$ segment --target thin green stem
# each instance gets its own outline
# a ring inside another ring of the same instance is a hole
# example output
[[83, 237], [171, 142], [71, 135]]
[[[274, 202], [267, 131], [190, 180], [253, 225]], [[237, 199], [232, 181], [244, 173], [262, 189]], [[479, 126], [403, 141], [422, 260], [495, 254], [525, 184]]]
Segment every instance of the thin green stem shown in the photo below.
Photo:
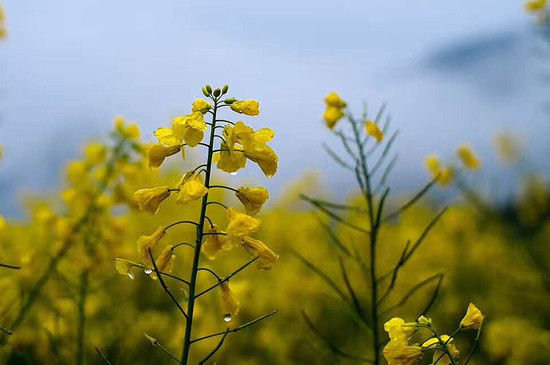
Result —
[[212, 185], [208, 188], [210, 189], [215, 188], [225, 189], [230, 190], [234, 192], [238, 192], [238, 190], [231, 187], [226, 186], [222, 185]]
[[[197, 283], [197, 279], [200, 260], [202, 242], [204, 230], [204, 225], [208, 203], [208, 192], [203, 198], [197, 233], [196, 242], [189, 287], [189, 296], [187, 310], [187, 319], [185, 329], [183, 348], [180, 363], [182, 365], [187, 365], [191, 346], [191, 338], [193, 325], [195, 301], [196, 299], [195, 295]], [[208, 188], [210, 184], [211, 173], [216, 122], [216, 118], [218, 107], [218, 102], [214, 98], [214, 105], [212, 109], [212, 125], [210, 129], [210, 136], [206, 166], [205, 179], [205, 186]]]

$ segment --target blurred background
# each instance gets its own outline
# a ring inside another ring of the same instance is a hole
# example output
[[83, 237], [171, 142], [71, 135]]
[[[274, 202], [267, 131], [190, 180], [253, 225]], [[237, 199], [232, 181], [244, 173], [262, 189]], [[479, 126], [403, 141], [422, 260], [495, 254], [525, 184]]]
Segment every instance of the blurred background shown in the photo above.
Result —
[[244, 97], [254, 97], [262, 102], [262, 119], [278, 132], [274, 145], [280, 152], [281, 166], [278, 177], [268, 186], [277, 191], [309, 170], [323, 170], [323, 177], [335, 191], [349, 191], [351, 185], [325, 168], [328, 162], [319, 143], [327, 136], [322, 126], [322, 99], [329, 91], [336, 90], [359, 112], [364, 101], [368, 101], [373, 111], [386, 101], [395, 128], [401, 131], [397, 148], [400, 157], [392, 179], [395, 188], [404, 189], [420, 184], [426, 176], [421, 167], [425, 154], [436, 152], [449, 157], [458, 143], [468, 141], [482, 155], [487, 169], [496, 168], [491, 139], [497, 131], [507, 130], [529, 141], [527, 151], [534, 166], [547, 172], [549, 147], [542, 136], [548, 135], [546, 83], [541, 82], [547, 67], [533, 17], [526, 16], [521, 1], [469, 0], [454, 3], [426, 0], [411, 6], [408, 1], [348, 1], [336, 4], [331, 1], [282, 1], [272, 2], [238, 1], [229, 3], [178, 1], [165, 1], [154, 4], [143, 1], [53, 1], [37, 3], [5, 0], [3, 4], [9, 16], [9, 40], [0, 46], [0, 135], [7, 156], [0, 175], [1, 213], [10, 216], [21, 215], [17, 202], [24, 192], [55, 188], [62, 165], [77, 155], [81, 142], [105, 135], [114, 116], [123, 115], [140, 123], [145, 140], [152, 140], [152, 131], [188, 110], [186, 101], [196, 97], [203, 83], [229, 84]]
[[[210, 364], [355, 364], [364, 362], [333, 352], [308, 326], [301, 313], [306, 313], [321, 333], [346, 352], [369, 357], [365, 344], [372, 340], [322, 278], [296, 256], [303, 256], [344, 288], [338, 260], [342, 255], [321, 224], [328, 224], [344, 245], [363, 252], [364, 238], [318, 211], [298, 197], [301, 193], [355, 206], [360, 204], [357, 182], [325, 153], [324, 143], [343, 155], [345, 151], [323, 122], [324, 97], [336, 90], [358, 117], [366, 101], [371, 119], [385, 102], [391, 130], [400, 132], [391, 152], [399, 157], [387, 183], [392, 188], [389, 208], [398, 207], [433, 177], [424, 167], [425, 156], [435, 153], [456, 168], [457, 184], [438, 185], [401, 217], [388, 223], [381, 234], [380, 273], [392, 268], [408, 240], [416, 240], [444, 205], [450, 207], [404, 269], [388, 305], [394, 304], [420, 281], [435, 274], [444, 277], [429, 315], [440, 332], [451, 334], [471, 301], [487, 315], [480, 343], [470, 364], [550, 365], [550, 263], [549, 114], [550, 38], [544, 13], [527, 14], [522, 1], [403, 1], [186, 1], [64, 1], [32, 2], [2, 0], [9, 37], [0, 43], [0, 144], [3, 148], [0, 177], [0, 229], [0, 262], [21, 266], [21, 270], [0, 271], [0, 328], [20, 321], [12, 336], [0, 336], [0, 364], [103, 364], [93, 347], [97, 347], [115, 364], [170, 363], [170, 357], [143, 337], [144, 332], [158, 339], [170, 351], [179, 356], [184, 323], [162, 289], [141, 270], [132, 271], [133, 279], [116, 272], [113, 257], [137, 261], [136, 239], [175, 219], [194, 219], [197, 205], [184, 209], [168, 201], [154, 217], [137, 210], [130, 193], [140, 188], [174, 184], [191, 162], [203, 157], [193, 152], [185, 163], [170, 161], [159, 172], [144, 168], [134, 145], [115, 167], [116, 177], [87, 232], [73, 238], [74, 247], [61, 255], [66, 231], [88, 202], [78, 198], [84, 184], [101, 182], [105, 160], [89, 161], [99, 142], [111, 153], [113, 120], [119, 114], [140, 125], [141, 137], [134, 144], [154, 143], [153, 131], [188, 111], [204, 84], [230, 85], [230, 96], [261, 101], [261, 116], [245, 121], [255, 128], [270, 127], [277, 135], [270, 144], [279, 156], [279, 173], [268, 180], [254, 164], [235, 176], [219, 175], [220, 181], [236, 186], [247, 184], [266, 186], [271, 193], [257, 237], [281, 256], [272, 272], [245, 271], [230, 282], [241, 304], [241, 314], [233, 322], [236, 326], [277, 308], [277, 316], [231, 337]], [[225, 327], [218, 298], [212, 294], [197, 311], [197, 330], [200, 336]], [[385, 313], [382, 322], [396, 316], [415, 321], [435, 287], [429, 284], [392, 313]], [[205, 264], [225, 276], [250, 258], [240, 249]], [[458, 145], [468, 143], [481, 161], [481, 171], [468, 171], [455, 156]], [[356, 268], [348, 272], [361, 302], [367, 307], [369, 291], [364, 272]], [[178, 251], [174, 274], [187, 278], [191, 252]], [[464, 361], [471, 348], [475, 333], [456, 339]], [[180, 228], [166, 238], [163, 244], [194, 237], [191, 229]], [[365, 225], [365, 217], [348, 211], [338, 213], [355, 225]], [[236, 197], [217, 191], [215, 198], [234, 205]], [[197, 345], [197, 353], [207, 353], [216, 342]], [[225, 212], [218, 210], [211, 217], [225, 226]], [[39, 292], [32, 293], [45, 273], [49, 274]], [[183, 300], [183, 288], [172, 282], [177, 297]]]

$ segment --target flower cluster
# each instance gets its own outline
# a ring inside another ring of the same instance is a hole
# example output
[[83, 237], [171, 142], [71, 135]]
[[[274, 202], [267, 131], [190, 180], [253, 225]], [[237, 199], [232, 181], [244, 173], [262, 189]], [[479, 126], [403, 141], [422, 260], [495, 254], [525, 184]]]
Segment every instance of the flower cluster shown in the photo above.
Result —
[[[389, 365], [412, 365], [419, 364], [424, 354], [428, 352], [433, 352], [433, 364], [439, 363], [443, 365], [457, 365], [458, 363], [460, 352], [456, 346], [453, 336], [459, 332], [465, 330], [474, 330], [478, 331], [476, 342], [482, 327], [484, 316], [481, 312], [474, 304], [470, 303], [466, 313], [460, 323], [458, 328], [451, 336], [443, 334], [439, 335], [434, 329], [432, 325], [432, 320], [423, 316], [419, 317], [416, 322], [407, 323], [402, 319], [397, 317], [393, 318], [384, 324], [384, 328], [391, 340], [384, 347], [383, 353]], [[418, 343], [410, 344], [411, 337], [418, 332], [422, 333], [426, 331], [429, 333], [429, 337]], [[469, 362], [469, 356], [468, 358], [465, 363]]]
[[[219, 184], [212, 184], [213, 166], [224, 172], [233, 174], [246, 166], [247, 160], [256, 163], [267, 177], [274, 176], [278, 167], [278, 157], [268, 144], [274, 136], [274, 132], [267, 128], [256, 130], [242, 122], [218, 118], [225, 107], [234, 112], [248, 116], [259, 116], [259, 103], [254, 100], [240, 100], [230, 97], [224, 97], [228, 90], [228, 85], [214, 90], [208, 85], [201, 90], [209, 100], [199, 99], [193, 102], [190, 114], [175, 117], [170, 127], [157, 129], [154, 135], [159, 142], [147, 148], [148, 166], [153, 169], [158, 168], [171, 156], [181, 153], [185, 160], [185, 148], [205, 147], [207, 151], [206, 163], [190, 168], [174, 186], [160, 186], [140, 189], [132, 195], [140, 209], [151, 214], [156, 214], [166, 199], [175, 196], [176, 203], [185, 206], [201, 201], [200, 215], [197, 221], [178, 221], [168, 225], [158, 227], [152, 234], [140, 236], [137, 242], [138, 262], [116, 258], [116, 268], [119, 273], [133, 278], [133, 268], [143, 268], [154, 279], [158, 278], [164, 287], [163, 275], [174, 278], [171, 274], [176, 256], [175, 251], [183, 244], [166, 244], [159, 255], [155, 255], [168, 229], [177, 225], [188, 224], [196, 227], [195, 245], [186, 244], [194, 249], [190, 280], [179, 279], [187, 284], [186, 293], [187, 311], [175, 301], [186, 318], [184, 346], [182, 364], [187, 362], [191, 343], [191, 333], [195, 301], [201, 295], [215, 288], [219, 288], [224, 321], [229, 322], [239, 313], [240, 304], [229, 287], [229, 280], [233, 274], [223, 278], [212, 270], [208, 269], [218, 280], [217, 284], [198, 294], [197, 275], [199, 268], [201, 254], [210, 260], [216, 259], [220, 252], [240, 247], [252, 256], [251, 262], [260, 270], [270, 270], [278, 259], [278, 255], [262, 242], [251, 236], [259, 229], [261, 221], [256, 216], [270, 197], [267, 189], [260, 187], [244, 187], [234, 188]], [[242, 209], [227, 206], [221, 202], [209, 200], [209, 192], [213, 189], [222, 189], [233, 192], [242, 205]], [[208, 207], [214, 205], [220, 206], [227, 211], [227, 223], [223, 229], [208, 216]], [[209, 137], [205, 140], [205, 133], [209, 129]], [[212, 116], [208, 122], [205, 116]]]
[[527, 11], [536, 15], [540, 23], [544, 25], [548, 22], [548, 0], [527, 0], [524, 5], [526, 10]]
[[[452, 164], [443, 164], [438, 156], [434, 154], [432, 154], [426, 157], [425, 162], [426, 167], [433, 177], [440, 185], [445, 186], [450, 185], [454, 180], [456, 176], [456, 167]], [[481, 169], [481, 161], [477, 155], [473, 151], [471, 147], [465, 144], [461, 144], [457, 149], [456, 153], [458, 158], [464, 167], [465, 169], [473, 171]]]

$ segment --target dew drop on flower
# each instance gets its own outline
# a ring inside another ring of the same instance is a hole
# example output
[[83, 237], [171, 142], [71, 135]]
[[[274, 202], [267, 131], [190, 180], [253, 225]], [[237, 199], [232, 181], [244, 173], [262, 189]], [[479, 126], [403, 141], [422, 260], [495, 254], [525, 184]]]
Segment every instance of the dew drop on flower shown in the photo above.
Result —
[[232, 317], [230, 313], [228, 313], [223, 316], [223, 320], [226, 322], [230, 322], [232, 319]]
[[154, 271], [152, 270], [148, 268], [144, 270], [145, 274], [149, 275]]
[[134, 274], [130, 272], [128, 272], [127, 275], [131, 280], [134, 280]]

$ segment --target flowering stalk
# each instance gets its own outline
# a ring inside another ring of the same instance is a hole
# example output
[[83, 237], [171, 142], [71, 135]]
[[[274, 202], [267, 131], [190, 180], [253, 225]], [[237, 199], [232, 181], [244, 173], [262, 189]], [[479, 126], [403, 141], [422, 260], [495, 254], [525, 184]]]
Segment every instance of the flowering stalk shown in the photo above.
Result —
[[[303, 315], [309, 328], [336, 354], [343, 357], [359, 359], [378, 365], [381, 363], [381, 348], [383, 344], [380, 333], [382, 317], [404, 304], [417, 291], [435, 282], [436, 286], [424, 310], [428, 311], [433, 303], [441, 285], [442, 274], [435, 275], [414, 286], [396, 305], [390, 307], [386, 303], [393, 291], [399, 271], [416, 251], [444, 211], [434, 218], [417, 241], [412, 244], [407, 243], [396, 265], [385, 274], [381, 275], [378, 263], [377, 248], [379, 244], [379, 236], [383, 226], [400, 216], [426, 194], [434, 184], [434, 179], [404, 204], [391, 213], [384, 214], [390, 188], [386, 185], [387, 178], [395, 162], [395, 157], [387, 164], [387, 158], [398, 133], [394, 133], [387, 141], [385, 137], [390, 124], [380, 125], [385, 110], [383, 106], [373, 120], [369, 119], [366, 109], [361, 119], [356, 119], [347, 109], [347, 104], [335, 93], [330, 93], [325, 100], [327, 106], [324, 118], [329, 129], [335, 129], [339, 120], [346, 117], [349, 128], [336, 130], [335, 134], [340, 140], [347, 157], [341, 157], [329, 147], [324, 146], [328, 153], [337, 163], [354, 175], [362, 195], [364, 205], [358, 206], [330, 202], [302, 195], [302, 198], [310, 203], [331, 220], [364, 236], [365, 242], [362, 253], [355, 249], [350, 249], [338, 236], [330, 225], [322, 223], [334, 244], [342, 256], [338, 258], [344, 284], [344, 289], [331, 277], [298, 253], [298, 257], [327, 283], [351, 310], [356, 320], [371, 336], [371, 359], [342, 350], [330, 342], [330, 337], [322, 333], [304, 312]], [[348, 275], [346, 260], [351, 260], [362, 268], [368, 283], [367, 292], [369, 299], [366, 304], [361, 302], [361, 294]], [[345, 216], [341, 212], [348, 212], [349, 216]], [[351, 163], [346, 160], [351, 158]]]
[[[266, 144], [275, 136], [272, 130], [265, 128], [256, 131], [241, 121], [233, 122], [227, 119], [217, 119], [221, 108], [229, 108], [236, 113], [252, 116], [259, 115], [259, 102], [252, 100], [238, 100], [224, 96], [228, 90], [228, 85], [214, 90], [209, 86], [204, 86], [203, 93], [210, 101], [199, 99], [194, 102], [191, 114], [175, 118], [171, 128], [160, 128], [155, 133], [159, 143], [150, 147], [147, 154], [150, 168], [159, 168], [166, 158], [174, 155], [188, 147], [207, 147], [206, 162], [188, 171], [175, 187], [159, 187], [138, 190], [134, 195], [141, 209], [153, 214], [159, 210], [162, 202], [172, 195], [177, 195], [177, 202], [184, 205], [197, 201], [202, 201], [198, 221], [180, 221], [158, 228], [152, 235], [139, 237], [137, 245], [141, 263], [116, 258], [116, 267], [119, 273], [133, 277], [132, 269], [136, 267], [146, 267], [149, 274], [153, 273], [166, 293], [178, 308], [185, 320], [182, 354], [178, 362], [183, 365], [189, 364], [192, 345], [196, 342], [223, 335], [221, 342], [199, 363], [205, 363], [221, 348], [227, 335], [238, 331], [267, 318], [276, 312], [270, 313], [239, 327], [192, 340], [195, 309], [199, 298], [215, 289], [220, 291], [224, 322], [230, 322], [239, 312], [240, 306], [229, 287], [229, 280], [254, 262], [260, 270], [269, 270], [279, 257], [260, 241], [249, 236], [260, 227], [260, 220], [254, 217], [269, 198], [267, 190], [260, 187], [245, 187], [235, 188], [218, 184], [211, 184], [214, 162], [223, 172], [234, 173], [245, 167], [248, 160], [257, 163], [268, 178], [276, 173], [278, 165], [277, 154]], [[246, 250], [254, 258], [224, 278], [213, 270], [200, 266], [201, 255], [213, 260], [221, 251], [227, 251], [239, 246]], [[168, 229], [181, 224], [195, 226], [194, 244], [183, 242], [173, 245], [168, 245], [156, 259], [153, 254]], [[194, 250], [188, 280], [177, 277], [170, 273], [175, 258], [174, 251], [184, 245]], [[209, 200], [209, 189], [223, 189], [233, 192], [243, 205], [246, 213], [241, 212], [218, 201]], [[181, 306], [164, 281], [163, 275], [186, 285], [186, 310]], [[206, 214], [210, 205], [218, 205], [227, 211], [228, 223], [224, 231]], [[201, 271], [209, 273], [216, 278], [217, 283], [201, 290], [198, 275]], [[210, 130], [206, 143], [202, 142], [205, 130]], [[211, 116], [209, 123], [204, 120], [205, 114]], [[222, 134], [216, 133], [223, 128]]]

